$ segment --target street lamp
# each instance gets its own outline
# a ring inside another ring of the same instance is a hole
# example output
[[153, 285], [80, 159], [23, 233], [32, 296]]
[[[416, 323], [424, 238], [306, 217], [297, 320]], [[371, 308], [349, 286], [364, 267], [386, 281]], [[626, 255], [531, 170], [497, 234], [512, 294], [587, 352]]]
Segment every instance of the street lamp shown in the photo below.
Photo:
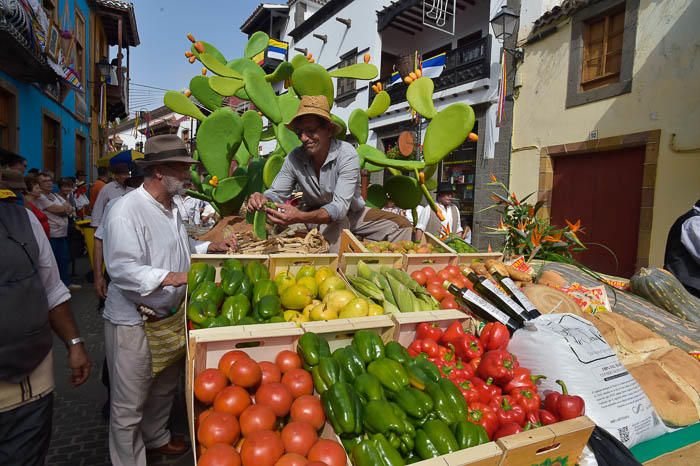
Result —
[[109, 62], [108, 62], [106, 58], [103, 57], [100, 61], [96, 63], [97, 68], [100, 75], [105, 82], [110, 76], [111, 68], [111, 66]]
[[[505, 5], [502, 8], [490, 21], [495, 37], [502, 43], [503, 43], [515, 34], [519, 20], [519, 15]], [[512, 55], [517, 60], [522, 60], [524, 55], [522, 51], [518, 49], [513, 49], [504, 47], [504, 50]]]

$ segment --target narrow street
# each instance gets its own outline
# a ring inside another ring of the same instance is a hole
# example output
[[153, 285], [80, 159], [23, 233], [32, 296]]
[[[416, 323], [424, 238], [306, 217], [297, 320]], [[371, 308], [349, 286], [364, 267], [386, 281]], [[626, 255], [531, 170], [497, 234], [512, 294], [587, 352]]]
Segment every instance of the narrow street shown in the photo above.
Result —
[[[68, 381], [68, 370], [66, 366], [66, 349], [56, 337], [54, 343], [55, 391], [53, 429], [51, 444], [46, 464], [50, 466], [97, 466], [110, 464], [108, 449], [108, 425], [102, 416], [102, 407], [106, 398], [106, 391], [101, 381], [101, 372], [104, 355], [103, 320], [97, 309], [97, 301], [91, 283], [86, 282], [85, 275], [89, 268], [87, 257], [82, 257], [77, 260], [75, 269], [83, 288], [72, 293], [71, 307], [87, 345], [88, 352], [93, 362], [93, 369], [89, 379], [84, 385], [76, 389], [72, 388]], [[188, 435], [183, 379], [171, 419], [173, 432], [183, 435]], [[161, 455], [148, 456], [148, 464], [152, 466], [184, 466], [193, 464], [191, 450], [179, 457], [168, 457]]]

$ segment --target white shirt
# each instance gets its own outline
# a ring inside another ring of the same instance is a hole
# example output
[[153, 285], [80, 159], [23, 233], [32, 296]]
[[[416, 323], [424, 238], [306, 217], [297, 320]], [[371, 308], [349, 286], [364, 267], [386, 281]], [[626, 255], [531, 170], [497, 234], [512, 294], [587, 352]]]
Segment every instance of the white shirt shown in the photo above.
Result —
[[134, 188], [129, 187], [125, 187], [113, 180], [112, 182], [108, 183], [101, 189], [93, 207], [91, 215], [91, 226], [98, 227], [104, 215], [104, 211], [106, 206], [110, 200], [121, 197], [128, 192], [133, 191]]
[[169, 272], [187, 272], [190, 268], [190, 253], [206, 253], [210, 242], [189, 240], [176, 203], [168, 210], [142, 187], [128, 193], [113, 204], [106, 219], [103, 233], [103, 247], [104, 261], [111, 280], [105, 305], [104, 318], [117, 325], [139, 325], [143, 322], [135, 305], [143, 304], [155, 310], [159, 316], [165, 316], [180, 305], [186, 291], [185, 287], [161, 287], [161, 283]]
[[[681, 242], [688, 252], [699, 265], [700, 263], [700, 216], [695, 216], [688, 219], [683, 223], [681, 231]], [[694, 207], [695, 212], [700, 213], [700, 208]]]
[[[445, 220], [441, 222], [442, 229], [444, 230], [448, 229], [448, 232], [457, 234], [461, 233], [463, 229], [461, 225], [459, 211], [451, 208], [453, 206], [445, 206], [439, 203], [437, 203], [438, 208], [440, 208], [444, 214]], [[454, 210], [456, 213], [456, 218], [452, 218], [452, 213]], [[439, 236], [443, 236], [443, 234], [447, 232], [443, 231]]]
[[45, 210], [51, 206], [64, 206], [69, 203], [59, 195], [55, 193], [42, 194], [35, 203], [37, 207], [45, 213], [48, 218], [51, 238], [62, 238], [67, 237], [68, 231], [68, 226], [69, 220], [67, 215], [58, 215]]
[[201, 212], [203, 207], [204, 201], [190, 196], [177, 196], [181, 198], [183, 210], [181, 212], [182, 218], [183, 216], [183, 221], [190, 222], [196, 225], [201, 225]]
[[33, 234], [37, 242], [39, 249], [39, 257], [38, 270], [39, 276], [47, 296], [49, 310], [70, 299], [71, 295], [68, 289], [60, 279], [60, 276], [52, 249], [41, 224], [34, 214], [25, 209], [30, 221]]

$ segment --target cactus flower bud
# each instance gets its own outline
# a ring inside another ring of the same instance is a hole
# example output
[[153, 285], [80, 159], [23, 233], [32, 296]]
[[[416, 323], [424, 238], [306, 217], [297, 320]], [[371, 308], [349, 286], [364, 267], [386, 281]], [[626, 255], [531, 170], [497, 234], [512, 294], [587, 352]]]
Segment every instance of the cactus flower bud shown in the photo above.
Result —
[[187, 88], [184, 92], [184, 95], [189, 98], [191, 95], [191, 91], [188, 89]]
[[207, 69], [204, 67], [203, 66], [201, 72], [203, 76], [206, 76], [207, 72]]
[[196, 61], [196, 57], [192, 56], [188, 58], [188, 60], [190, 64], [192, 64]]
[[365, 53], [363, 57], [364, 63], [369, 63], [371, 59], [371, 54], [367, 53]]
[[188, 33], [187, 36], [188, 40], [190, 40], [193, 44], [195, 41], [195, 40], [194, 36], [190, 33]]
[[196, 50], [200, 53], [202, 53], [206, 50], [205, 49], [204, 45], [200, 42], [196, 42], [194, 45]]

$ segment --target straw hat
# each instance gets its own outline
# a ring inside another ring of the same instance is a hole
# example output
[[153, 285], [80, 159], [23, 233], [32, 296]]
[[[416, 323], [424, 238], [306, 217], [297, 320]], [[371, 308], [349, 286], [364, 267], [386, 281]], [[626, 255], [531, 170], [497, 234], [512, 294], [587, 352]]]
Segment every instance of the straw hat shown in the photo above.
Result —
[[337, 135], [344, 130], [340, 125], [335, 122], [331, 117], [330, 108], [326, 96], [321, 95], [317, 96], [302, 96], [300, 104], [296, 114], [287, 126], [290, 130], [295, 131], [296, 127], [294, 122], [301, 117], [307, 115], [315, 115], [331, 123], [335, 129], [334, 135]]
[[146, 140], [144, 152], [144, 158], [135, 160], [135, 164], [143, 166], [167, 163], [187, 163], [194, 164], [199, 163], [189, 155], [184, 142], [176, 135], [161, 135], [152, 137]]

